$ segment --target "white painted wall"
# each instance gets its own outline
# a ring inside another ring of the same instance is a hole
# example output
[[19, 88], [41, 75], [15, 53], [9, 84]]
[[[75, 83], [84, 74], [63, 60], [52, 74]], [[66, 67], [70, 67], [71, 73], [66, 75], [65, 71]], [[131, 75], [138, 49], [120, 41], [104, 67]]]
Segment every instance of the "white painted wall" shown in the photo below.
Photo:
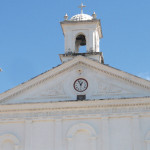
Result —
[[86, 21], [78, 22], [69, 22], [71, 23], [64, 22], [62, 26], [64, 32], [65, 46], [65, 53], [71, 52], [76, 53], [78, 53], [75, 50], [75, 44], [76, 38], [79, 34], [83, 34], [86, 38], [86, 52], [90, 52], [92, 50], [93, 52], [97, 52], [101, 51], [99, 49], [100, 36], [99, 33], [101, 29], [101, 28], [98, 24], [98, 20], [91, 22]]
[[147, 135], [150, 131], [150, 119], [149, 115], [143, 116], [136, 114], [136, 118], [134, 114], [125, 114], [121, 117], [120, 115], [110, 116], [109, 115], [105, 116], [91, 115], [87, 115], [69, 116], [65, 119], [61, 119], [66, 116], [57, 117], [35, 118], [30, 118], [30, 121], [25, 119], [23, 122], [18, 120], [14, 121], [15, 120], [1, 120], [0, 125], [0, 149], [3, 150], [52, 150], [50, 149], [57, 150], [76, 150], [80, 149], [87, 150], [134, 150], [150, 150], [150, 143], [145, 141], [147, 137]]

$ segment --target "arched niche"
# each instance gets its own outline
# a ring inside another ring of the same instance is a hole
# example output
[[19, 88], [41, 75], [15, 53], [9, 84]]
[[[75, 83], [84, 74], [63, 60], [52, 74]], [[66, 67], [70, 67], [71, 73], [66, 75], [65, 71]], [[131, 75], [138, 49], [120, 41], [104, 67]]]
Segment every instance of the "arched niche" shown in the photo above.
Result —
[[11, 134], [3, 134], [5, 135], [1, 135], [0, 138], [0, 150], [19, 150], [20, 144], [20, 142], [17, 137]]
[[80, 47], [84, 46], [86, 52], [86, 46], [85, 48], [87, 41], [86, 42], [86, 37], [83, 33], [79, 33], [79, 35], [78, 33], [75, 39], [75, 52], [77, 53], [82, 51], [79, 51]]
[[78, 31], [74, 32], [72, 43], [73, 44], [72, 47], [73, 45], [73, 50], [75, 53], [83, 53], [83, 51], [81, 52], [80, 50], [80, 46], [82, 48], [83, 46], [84, 50], [84, 53], [88, 52], [87, 51], [89, 42], [87, 41], [89, 40], [88, 37], [88, 33], [87, 32], [83, 30], [84, 31]]
[[96, 133], [94, 129], [89, 125], [84, 123], [80, 123], [78, 124], [77, 124], [73, 126], [68, 130], [67, 135], [67, 146], [68, 150], [76, 150], [81, 149], [85, 150], [83, 149], [90, 150], [96, 150]]

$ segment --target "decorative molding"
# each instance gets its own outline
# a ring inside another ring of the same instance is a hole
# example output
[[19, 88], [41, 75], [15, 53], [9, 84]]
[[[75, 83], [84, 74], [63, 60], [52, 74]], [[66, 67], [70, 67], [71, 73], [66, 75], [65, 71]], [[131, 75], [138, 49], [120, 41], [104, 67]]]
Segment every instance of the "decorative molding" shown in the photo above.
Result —
[[117, 96], [124, 97], [122, 96], [126, 95], [126, 97], [130, 94], [137, 94], [130, 89], [129, 91], [127, 88], [124, 88], [120, 86], [120, 87], [116, 84], [109, 83], [108, 81], [108, 83], [106, 82], [100, 81], [95, 84], [99, 85], [97, 86], [97, 90], [95, 94], [92, 95], [95, 96], [100, 96], [109, 97], [107, 96], [114, 98], [112, 97]]
[[96, 137], [96, 132], [93, 127], [92, 128], [89, 124], [83, 123], [79, 123], [74, 125], [68, 130], [67, 135], [67, 139], [71, 139], [76, 133], [78, 130], [85, 130], [89, 133], [90, 137]]
[[117, 93], [117, 94], [122, 92], [123, 89], [118, 87], [115, 86], [117, 85], [111, 85], [113, 84], [107, 85], [105, 85], [101, 83], [98, 83], [98, 87], [99, 91], [98, 90], [97, 94], [101, 94], [112, 93]]
[[21, 146], [20, 143], [19, 139], [15, 136], [11, 134], [4, 134], [0, 136], [0, 148], [2, 148], [2, 144], [7, 140], [11, 141], [12, 142], [13, 142], [15, 150], [19, 150], [17, 149]]
[[[69, 70], [70, 67], [69, 68], [63, 69], [59, 72], [55, 74], [54, 74], [51, 76], [49, 76], [37, 82], [22, 89], [21, 87], [21, 90], [19, 90], [16, 92], [12, 94], [7, 97], [4, 98], [0, 100], [0, 103], [3, 103], [8, 100], [8, 99], [16, 96], [32, 88], [39, 85], [40, 84], [45, 82], [49, 79], [55, 78], [55, 77], [61, 73], [65, 72], [65, 71]], [[75, 65], [71, 66], [72, 67], [77, 65], [78, 64], [73, 64]], [[17, 86], [16, 88], [20, 86], [22, 85]], [[29, 82], [24, 83], [26, 84]], [[38, 75], [37, 79], [39, 77]]]
[[19, 118], [17, 119], [30, 118], [34, 118], [34, 119], [38, 118], [53, 117], [51, 118], [58, 116], [65, 117], [69, 116], [71, 117], [79, 115], [82, 116], [89, 115], [114, 116], [120, 116], [130, 114], [129, 116], [134, 113], [139, 114], [141, 115], [146, 113], [150, 113], [150, 98], [138, 98], [134, 99], [130, 99], [110, 100], [104, 100], [106, 101], [100, 100], [86, 101], [60, 102], [46, 103], [26, 104], [6, 105], [1, 105], [0, 113], [0, 117], [1, 121], [8, 119], [14, 119]]
[[145, 80], [129, 74], [116, 69], [99, 63], [97, 61], [93, 61], [93, 60], [82, 56], [78, 56], [74, 58], [74, 59], [62, 64], [61, 66], [55, 68], [48, 71], [43, 74], [40, 75], [35, 78], [24, 83], [8, 91], [1, 94], [1, 103], [2, 103], [13, 97], [14, 97], [36, 86], [47, 81], [47, 80], [55, 78], [58, 75], [67, 71], [68, 70], [73, 68], [73, 67], [78, 65], [81, 64], [96, 70], [108, 75], [109, 76], [117, 78], [115, 79], [120, 79], [130, 84], [135, 85], [139, 87], [146, 88], [144, 89], [150, 90], [150, 82]]
[[[84, 142], [85, 145], [86, 143], [87, 149], [96, 150], [97, 148], [97, 136], [96, 132], [92, 126], [86, 123], [79, 123], [74, 125], [68, 130], [68, 131], [66, 136], [68, 148], [68, 150], [73, 150], [74, 147], [76, 143], [75, 140], [74, 136], [75, 138], [75, 136], [78, 132], [79, 130], [79, 136], [81, 132], [83, 133], [87, 133], [89, 134], [85, 136], [88, 138], [88, 142], [87, 140], [85, 144]], [[80, 146], [80, 143], [79, 144]]]
[[41, 90], [39, 93], [35, 94], [31, 94], [31, 96], [27, 96], [29, 97], [24, 99], [25, 100], [35, 100], [44, 99], [48, 99], [52, 98], [50, 99], [54, 98], [52, 99], [61, 98], [67, 99], [69, 98], [66, 94], [63, 87], [63, 82], [59, 82], [61, 83], [55, 85]]
[[[127, 73], [120, 71], [122, 70], [118, 70], [114, 68], [101, 64], [102, 66], [98, 68], [97, 69], [97, 65], [96, 67], [90, 64], [87, 65], [87, 64], [81, 62], [82, 64], [94, 69], [104, 73], [110, 76], [123, 80], [131, 84], [139, 86], [143, 88], [150, 89], [150, 85], [148, 86], [145, 85], [141, 83], [139, 83], [130, 79], [124, 77], [120, 75], [121, 73], [124, 74], [132, 75]], [[107, 68], [104, 69], [104, 67], [108, 67], [117, 71], [118, 71], [122, 72], [118, 75], [114, 73], [111, 73], [110, 69], [109, 71], [104, 70]], [[137, 76], [131, 75], [134, 77], [138, 78], [140, 81], [140, 79], [144, 80], [144, 79], [136, 77]], [[148, 80], [147, 82], [149, 82]]]

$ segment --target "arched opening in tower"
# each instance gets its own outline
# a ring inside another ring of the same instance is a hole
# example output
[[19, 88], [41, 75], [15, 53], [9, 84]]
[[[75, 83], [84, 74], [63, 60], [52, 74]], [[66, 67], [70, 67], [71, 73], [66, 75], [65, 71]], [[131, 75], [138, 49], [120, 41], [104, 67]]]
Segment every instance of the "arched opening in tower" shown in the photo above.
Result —
[[76, 37], [75, 46], [75, 52], [78, 53], [78, 52], [82, 53], [86, 52], [86, 39], [85, 35], [81, 34], [80, 34]]

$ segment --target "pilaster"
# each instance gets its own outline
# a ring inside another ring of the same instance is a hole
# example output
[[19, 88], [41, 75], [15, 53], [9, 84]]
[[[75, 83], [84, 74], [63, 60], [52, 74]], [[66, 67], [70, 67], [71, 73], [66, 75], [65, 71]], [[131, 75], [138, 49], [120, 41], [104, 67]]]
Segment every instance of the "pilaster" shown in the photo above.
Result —
[[63, 149], [62, 146], [63, 148], [62, 141], [62, 119], [59, 118], [55, 120], [55, 150], [62, 150]]
[[25, 150], [32, 150], [32, 144], [31, 146], [32, 142], [32, 120], [26, 120], [25, 123]]
[[109, 150], [109, 121], [108, 123], [109, 119], [108, 117], [103, 117], [102, 120], [102, 150]]
[[134, 150], [141, 150], [142, 149], [141, 144], [141, 138], [140, 127], [139, 116], [137, 115], [133, 116], [132, 117], [132, 130], [131, 128], [132, 132], [133, 139], [132, 137], [133, 141], [133, 144]]

